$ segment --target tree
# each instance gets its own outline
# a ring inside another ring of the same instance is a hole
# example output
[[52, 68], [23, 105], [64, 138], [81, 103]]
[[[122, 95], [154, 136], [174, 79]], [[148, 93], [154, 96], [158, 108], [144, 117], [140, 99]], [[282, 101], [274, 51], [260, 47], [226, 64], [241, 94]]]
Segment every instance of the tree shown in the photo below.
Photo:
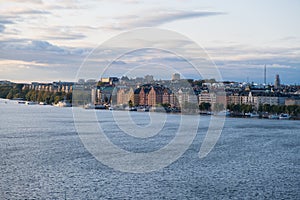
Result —
[[10, 90], [6, 97], [8, 99], [12, 99], [13, 97], [13, 92], [11, 91]]
[[130, 108], [133, 107], [133, 103], [130, 99], [128, 102], [128, 104]]
[[0, 85], [0, 98], [6, 98], [12, 88], [12, 86], [2, 85]]
[[252, 106], [253, 105], [247, 104], [242, 104], [240, 108], [240, 112], [244, 113], [248, 113], [253, 111], [254, 110]]
[[211, 104], [207, 102], [203, 102], [199, 105], [199, 109], [203, 111], [207, 111], [210, 110], [211, 106]]
[[263, 104], [263, 111], [266, 112], [270, 112], [271, 111], [271, 107], [270, 104]]
[[44, 102], [45, 100], [43, 97], [45, 92], [43, 91], [39, 91], [37, 97], [37, 101], [40, 102]]
[[224, 108], [224, 104], [220, 103], [216, 103], [214, 106], [214, 110], [216, 111], [220, 111], [224, 110], [225, 106]]
[[54, 97], [54, 103], [56, 104], [63, 99], [60, 98], [62, 97], [58, 95]]

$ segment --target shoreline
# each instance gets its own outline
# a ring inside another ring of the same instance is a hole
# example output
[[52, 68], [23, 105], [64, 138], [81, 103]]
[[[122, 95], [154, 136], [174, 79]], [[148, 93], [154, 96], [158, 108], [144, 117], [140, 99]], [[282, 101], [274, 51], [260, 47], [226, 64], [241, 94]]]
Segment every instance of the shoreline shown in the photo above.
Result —
[[95, 108], [85, 108], [85, 106], [72, 106], [74, 105], [68, 106], [60, 106], [48, 104], [41, 104], [37, 102], [33, 102], [21, 100], [6, 99], [0, 98], [0, 103], [6, 104], [9, 102], [13, 102], [17, 104], [31, 106], [36, 105], [41, 106], [45, 106], [62, 107], [60, 108], [69, 107], [76, 107], [81, 108], [87, 110], [98, 110], [117, 111], [138, 112], [140, 113], [147, 112], [165, 113], [170, 114], [177, 114], [192, 115], [213, 116], [217, 117], [236, 118], [249, 118], [258, 119], [279, 120], [291, 120], [296, 121], [300, 120], [300, 116], [292, 116], [291, 115], [289, 119], [282, 119], [276, 118], [273, 119], [268, 117], [269, 115], [273, 115], [278, 116], [281, 114], [276, 114], [270, 113], [269, 112], [267, 118], [265, 115], [264, 117], [262, 113], [257, 113], [259, 116], [252, 117], [248, 115], [246, 115], [242, 113], [232, 113], [229, 111], [231, 113], [224, 115], [212, 114], [211, 112], [205, 111], [197, 111], [197, 112], [189, 110], [184, 111], [184, 112], [176, 110], [176, 112], [169, 111], [161, 109], [153, 109], [149, 108], [148, 110], [139, 109], [139, 108], [131, 110], [131, 109], [126, 108], [120, 109], [122, 108], [116, 108], [110, 109], [113, 107], [107, 107], [99, 108], [93, 107]]

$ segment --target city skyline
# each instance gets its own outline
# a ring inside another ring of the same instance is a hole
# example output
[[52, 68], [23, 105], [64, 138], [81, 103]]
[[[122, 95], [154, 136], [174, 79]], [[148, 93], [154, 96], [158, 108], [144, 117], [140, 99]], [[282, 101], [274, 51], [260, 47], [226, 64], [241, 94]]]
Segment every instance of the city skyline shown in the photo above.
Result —
[[[230, 0], [226, 1], [154, 1], [121, 0], [113, 2], [105, 1], [55, 1], [49, 2], [37, 0], [24, 2], [16, 0], [1, 2], [0, 29], [0, 79], [18, 82], [43, 81], [49, 82], [57, 80], [75, 81], [77, 71], [86, 57], [95, 47], [113, 37], [130, 30], [145, 27], [153, 27], [170, 30], [182, 34], [202, 47], [220, 71], [223, 80], [243, 82], [248, 80], [258, 83], [264, 83], [264, 66], [267, 65], [267, 75], [266, 83], [274, 83], [275, 74], [280, 74], [281, 82], [285, 84], [299, 84], [300, 64], [299, 56], [300, 48], [300, 30], [298, 23], [300, 3], [294, 0], [284, 1], [247, 1], [239, 2]], [[177, 60], [166, 57], [156, 57], [155, 62], [171, 66], [176, 66], [184, 72], [186, 67]], [[120, 67], [124, 67], [132, 61], [130, 59], [117, 62]], [[140, 59], [138, 63], [150, 60], [148, 56], [137, 54]], [[200, 79], [192, 73], [186, 72], [186, 78]], [[170, 46], [187, 44], [178, 41]], [[101, 60], [97, 64], [100, 69], [104, 67]]]
[[[127, 76], [125, 75], [120, 77], [113, 75], [104, 77], [100, 77], [99, 79], [88, 78], [88, 79], [79, 78], [79, 79], [73, 81], [65, 80], [60, 80], [40, 81], [31, 80], [25, 81], [14, 81], [5, 79], [0, 79], [0, 82], [8, 82], [20, 84], [42, 83], [46, 84], [51, 83], [56, 83], [60, 82], [64, 83], [69, 83], [74, 82], [72, 83], [89, 82], [101, 82], [102, 78], [107, 79], [111, 77], [115, 77], [119, 79], [127, 77], [131, 80], [140, 79], [145, 79], [143, 80], [147, 82], [147, 78], [147, 77], [151, 76], [153, 80], [153, 82], [158, 81], [169, 81], [174, 79], [174, 75], [180, 75], [176, 78], [179, 80], [186, 80], [190, 79], [196, 81], [207, 80], [209, 79], [195, 79], [187, 77], [181, 79], [180, 74], [174, 73], [176, 74], [170, 74], [170, 77], [164, 78], [165, 79], [158, 78], [150, 74], [146, 74], [143, 76]], [[276, 85], [276, 81], [278, 77], [280, 80], [280, 85], [300, 85], [298, 84], [287, 84], [283, 82], [281, 82], [281, 78], [280, 74], [275, 74], [272, 82], [266, 83], [265, 83], [263, 79], [261, 82], [257, 82], [251, 81], [249, 79], [245, 81], [229, 80], [216, 80], [215, 78], [211, 78], [217, 82], [225, 82], [244, 83], [250, 84], [267, 85]], [[150, 81], [148, 81], [148, 82], [152, 82]]]

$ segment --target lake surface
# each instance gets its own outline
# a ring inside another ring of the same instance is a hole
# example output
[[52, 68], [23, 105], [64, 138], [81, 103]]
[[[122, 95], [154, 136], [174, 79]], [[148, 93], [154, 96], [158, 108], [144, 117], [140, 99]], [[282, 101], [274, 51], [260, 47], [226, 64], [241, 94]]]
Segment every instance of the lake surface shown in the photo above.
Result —
[[[184, 154], [170, 165], [162, 169], [147, 173], [127, 173], [116, 170], [99, 162], [84, 146], [75, 128], [73, 117], [72, 108], [63, 108], [35, 105], [29, 106], [16, 104], [16, 102], [0, 99], [0, 199], [300, 199], [300, 121], [227, 118], [221, 135], [214, 149], [204, 158], [200, 159], [198, 153], [208, 126], [209, 117], [201, 116], [198, 132], [192, 143]], [[147, 152], [154, 151], [164, 146], [174, 137], [172, 130], [175, 130], [180, 115], [167, 115], [168, 122], [164, 124], [165, 128], [156, 136], [142, 139], [130, 136], [115, 127], [111, 111], [96, 111], [99, 121], [103, 120], [103, 128], [113, 143], [128, 151], [137, 152]], [[149, 121], [149, 113], [130, 112], [130, 114], [135, 123], [142, 127], [147, 125]], [[93, 110], [81, 110], [85, 112], [94, 112]], [[198, 116], [189, 116], [191, 120]], [[159, 117], [160, 113], [152, 114]]]

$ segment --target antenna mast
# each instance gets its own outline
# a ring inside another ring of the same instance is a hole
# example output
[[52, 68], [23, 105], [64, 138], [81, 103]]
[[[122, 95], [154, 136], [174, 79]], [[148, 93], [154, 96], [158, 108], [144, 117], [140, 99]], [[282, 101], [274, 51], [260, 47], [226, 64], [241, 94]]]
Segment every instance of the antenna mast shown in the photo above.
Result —
[[264, 66], [264, 83], [266, 86], [266, 63]]

